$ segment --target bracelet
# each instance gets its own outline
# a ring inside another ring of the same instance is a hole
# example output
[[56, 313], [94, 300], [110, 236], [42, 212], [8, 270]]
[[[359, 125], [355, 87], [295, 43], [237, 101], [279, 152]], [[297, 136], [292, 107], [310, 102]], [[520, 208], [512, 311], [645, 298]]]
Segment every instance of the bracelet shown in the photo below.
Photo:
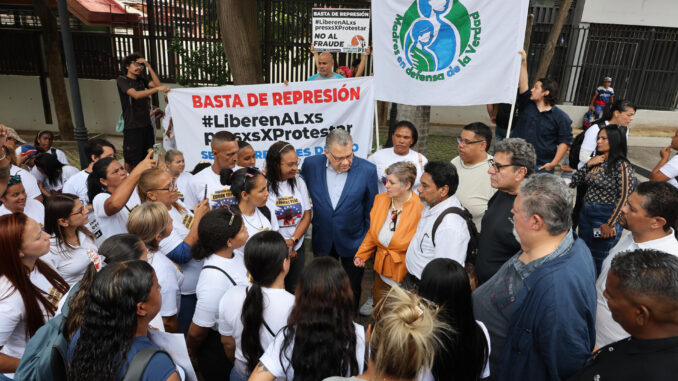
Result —
[[292, 239], [294, 244], [296, 245], [299, 241], [299, 239], [293, 236], [290, 238]]

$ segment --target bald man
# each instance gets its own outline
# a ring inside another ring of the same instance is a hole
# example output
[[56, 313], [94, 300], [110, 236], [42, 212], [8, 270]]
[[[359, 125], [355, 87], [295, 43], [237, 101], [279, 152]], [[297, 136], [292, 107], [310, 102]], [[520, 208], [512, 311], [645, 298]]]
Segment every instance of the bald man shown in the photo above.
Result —
[[334, 60], [332, 55], [328, 52], [324, 52], [319, 54], [316, 63], [318, 73], [308, 78], [308, 81], [320, 80], [331, 79], [343, 79], [344, 77], [334, 72]]

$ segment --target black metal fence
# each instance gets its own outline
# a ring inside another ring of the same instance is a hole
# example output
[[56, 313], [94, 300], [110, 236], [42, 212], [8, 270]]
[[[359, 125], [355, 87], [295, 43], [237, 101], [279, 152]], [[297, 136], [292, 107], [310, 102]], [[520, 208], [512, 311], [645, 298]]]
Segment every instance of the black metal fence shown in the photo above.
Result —
[[[145, 9], [148, 16], [137, 28], [103, 28], [91, 32], [75, 19], [71, 19], [78, 71], [80, 78], [111, 79], [121, 72], [120, 59], [133, 52], [140, 52], [149, 59], [163, 81], [206, 85], [230, 83], [230, 75], [221, 44], [214, 0], [147, 0]], [[642, 108], [666, 110], [674, 110], [678, 105], [678, 29], [634, 26], [593, 24], [585, 27], [573, 28], [568, 20], [562, 30], [548, 74], [561, 84], [561, 101], [578, 105], [587, 105], [603, 76], [611, 76], [617, 97], [630, 99]], [[333, 0], [257, 0], [258, 20], [264, 76], [267, 82], [297, 81], [304, 80], [316, 71], [309, 49], [311, 42], [311, 8], [316, 7], [334, 7], [367, 8], [370, 3]], [[39, 24], [29, 10], [0, 10], [0, 74], [46, 75]], [[528, 68], [532, 79], [542, 54], [555, 14], [555, 8], [531, 7], [530, 12], [535, 15], [529, 51]], [[359, 55], [339, 54], [336, 58], [337, 65], [349, 65]], [[367, 73], [371, 72], [371, 56], [367, 64]]]

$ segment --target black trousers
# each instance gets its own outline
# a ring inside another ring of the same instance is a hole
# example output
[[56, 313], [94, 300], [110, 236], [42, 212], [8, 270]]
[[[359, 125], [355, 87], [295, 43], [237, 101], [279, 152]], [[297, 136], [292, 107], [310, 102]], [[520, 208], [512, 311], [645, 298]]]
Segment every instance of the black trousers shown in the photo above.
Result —
[[205, 381], [218, 380], [228, 380], [233, 364], [224, 352], [224, 348], [221, 342], [221, 335], [216, 331], [210, 329], [208, 335], [202, 344], [197, 354], [197, 360], [200, 373]]
[[289, 271], [285, 278], [285, 289], [290, 293], [294, 294], [295, 290], [300, 278], [300, 276], [305, 264], [305, 247], [306, 241], [304, 241], [297, 252], [297, 258], [291, 262]]
[[[343, 257], [338, 254], [334, 246], [333, 246], [329, 255], [330, 256], [339, 260], [348, 276], [354, 297], [354, 303], [355, 311], [357, 314], [361, 295], [361, 286], [364, 270], [363, 268], [355, 266], [353, 262], [354, 256], [347, 257]], [[329, 254], [319, 253], [318, 256], [325, 256]]]

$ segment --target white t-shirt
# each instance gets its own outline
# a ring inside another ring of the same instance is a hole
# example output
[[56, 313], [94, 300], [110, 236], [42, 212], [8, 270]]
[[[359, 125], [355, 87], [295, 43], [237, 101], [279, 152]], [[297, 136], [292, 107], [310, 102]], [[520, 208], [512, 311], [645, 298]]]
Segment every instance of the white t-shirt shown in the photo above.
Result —
[[480, 233], [482, 219], [487, 209], [487, 204], [497, 190], [491, 186], [490, 175], [488, 172], [489, 166], [489, 161], [493, 156], [488, 154], [484, 160], [474, 165], [470, 166], [465, 165], [459, 156], [455, 157], [451, 162], [457, 170], [459, 178], [459, 184], [455, 195], [466, 209], [472, 214], [474, 224]]
[[163, 144], [165, 151], [173, 149], [177, 149], [176, 139], [175, 138], [174, 131], [170, 132], [171, 137], [167, 137], [167, 132], [170, 126], [170, 122], [172, 118], [171, 113], [170, 105], [168, 104], [164, 111], [164, 116], [161, 123], [164, 131], [163, 138]]
[[665, 165], [660, 168], [660, 172], [664, 174], [665, 176], [669, 177], [668, 183], [678, 188], [678, 181], [675, 179], [678, 175], [678, 155], [674, 155]]
[[[261, 231], [269, 230], [278, 231], [279, 227], [275, 213], [275, 206], [268, 200], [266, 206], [269, 210], [271, 214], [271, 218], [267, 219], [265, 215], [257, 208], [252, 216], [241, 215], [248, 233], [248, 241], [256, 234]], [[233, 251], [238, 252], [244, 255], [245, 245], [241, 247]]]
[[71, 248], [64, 242], [59, 245], [57, 245], [55, 236], [50, 239], [50, 252], [40, 258], [54, 268], [57, 272], [71, 287], [76, 283], [81, 280], [85, 273], [88, 266], [91, 262], [89, 252], [97, 253], [98, 249], [94, 241], [88, 236], [81, 232], [78, 232], [78, 238], [80, 242], [80, 246], [75, 248]]
[[[483, 331], [486, 339], [488, 351], [488, 361], [486, 361], [483, 371], [480, 378], [484, 379], [488, 378], [490, 375], [489, 356], [491, 351], [490, 338], [488, 331], [485, 325], [480, 321], [476, 320], [476, 322], [480, 327]], [[421, 381], [434, 381], [433, 376], [430, 371], [426, 371], [423, 376], [418, 379]]]
[[162, 304], [158, 315], [165, 317], [176, 315], [178, 312], [180, 304], [180, 287], [183, 281], [183, 276], [178, 266], [160, 252], [149, 250], [147, 260], [150, 265], [154, 268], [158, 283], [161, 287]]
[[[21, 358], [27, 345], [28, 339], [25, 332], [25, 327], [26, 309], [20, 293], [5, 276], [0, 276], [0, 347], [1, 345], [0, 353], [15, 358]], [[31, 283], [49, 295], [48, 299], [55, 305], [58, 304], [63, 295], [55, 290], [43, 274], [39, 272], [36, 266], [29, 276]], [[42, 310], [45, 322], [53, 317], [47, 314], [40, 302], [38, 304]], [[4, 374], [12, 379], [14, 374]]]
[[[186, 193], [188, 192], [189, 184], [194, 175], [188, 172], [182, 172], [179, 176], [175, 181], [175, 185], [177, 186], [178, 190], [179, 201], [184, 202]], [[190, 205], [188, 209], [193, 209], [195, 205]], [[203, 190], [204, 192], [204, 185]]]
[[225, 206], [226, 203], [232, 205], [236, 203], [235, 199], [232, 194], [229, 186], [222, 185], [220, 181], [220, 175], [214, 172], [210, 166], [205, 168], [196, 174], [189, 180], [188, 187], [184, 196], [184, 203], [192, 208], [197, 204], [202, 201], [205, 195], [205, 187], [207, 184], [207, 195], [211, 209], [216, 209]]
[[[230, 336], [235, 339], [236, 347], [235, 355], [236, 365], [243, 374], [247, 374], [246, 360], [243, 354], [241, 345], [242, 341], [243, 325], [241, 317], [243, 304], [248, 290], [250, 286], [236, 286], [228, 290], [221, 299], [219, 307], [218, 331], [223, 336]], [[262, 287], [263, 301], [264, 308], [263, 313], [263, 319], [271, 330], [273, 334], [262, 324], [260, 331], [260, 341], [262, 348], [267, 348], [274, 339], [275, 335], [286, 325], [288, 317], [294, 304], [294, 296], [283, 289], [277, 289]]]
[[[274, 341], [269, 345], [259, 360], [268, 370], [272, 374], [276, 377], [290, 380], [294, 379], [294, 371], [288, 360], [292, 357], [293, 343], [287, 348], [287, 352], [282, 357], [283, 364], [281, 364], [281, 357], [280, 355], [284, 338], [284, 331], [280, 331], [276, 336]], [[364, 327], [354, 322], [356, 338], [356, 352], [355, 354], [358, 365], [358, 374], [362, 373], [364, 363], [365, 345], [365, 334]]]
[[56, 192], [61, 193], [65, 182], [72, 177], [80, 172], [77, 168], [69, 165], [62, 166], [62, 173], [56, 184], [51, 184], [48, 180], [45, 174], [43, 174], [35, 165], [31, 170], [31, 174], [35, 177], [37, 181], [42, 182], [43, 188], [47, 191], [52, 191]]
[[90, 174], [86, 170], [82, 170], [70, 177], [64, 184], [62, 189], [62, 193], [75, 194], [83, 203], [83, 205], [89, 205], [90, 203], [89, 197], [88, 195], [87, 180]]
[[204, 264], [200, 274], [196, 289], [197, 300], [196, 307], [192, 322], [199, 326], [216, 330], [219, 310], [219, 304], [225, 292], [234, 287], [233, 283], [227, 278], [225, 274], [218, 270], [213, 268], [204, 268], [207, 266], [214, 266], [224, 271], [232, 278], [236, 285], [247, 285], [250, 283], [247, 270], [244, 263], [244, 256], [240, 253], [234, 252], [232, 258], [226, 258], [213, 254], [204, 260]]
[[629, 336], [622, 326], [614, 320], [603, 293], [606, 287], [606, 281], [611, 265], [612, 260], [620, 253], [640, 249], [651, 249], [661, 251], [678, 257], [678, 241], [675, 237], [675, 231], [671, 228], [671, 233], [661, 238], [640, 243], [636, 243], [631, 233], [621, 238], [619, 242], [610, 250], [609, 254], [602, 263], [600, 274], [596, 282], [597, 305], [596, 314], [596, 345], [600, 348]]
[[380, 149], [366, 159], [377, 166], [378, 185], [379, 193], [386, 192], [385, 184], [386, 182], [386, 170], [391, 164], [402, 161], [406, 161], [414, 164], [417, 169], [417, 173], [415, 181], [411, 189], [417, 194], [417, 189], [420, 183], [420, 178], [424, 171], [424, 167], [428, 161], [425, 156], [413, 150], [409, 150], [408, 154], [404, 156], [397, 155], [392, 147], [390, 148]]
[[[160, 251], [166, 255], [183, 242], [190, 230], [194, 222], [194, 216], [188, 209], [182, 214], [174, 207], [168, 211], [173, 221], [173, 229], [171, 234], [160, 242]], [[195, 294], [195, 290], [204, 260], [196, 260], [192, 258], [188, 263], [178, 265], [181, 269], [183, 273], [184, 279], [181, 289], [181, 295], [191, 295]]]
[[25, 191], [28, 199], [33, 199], [42, 195], [38, 185], [37, 181], [34, 176], [27, 171], [19, 167], [12, 165], [10, 168], [10, 176], [14, 176], [19, 175]]
[[[286, 239], [291, 239], [305, 212], [310, 210], [312, 207], [307, 187], [303, 179], [299, 175], [295, 176], [296, 184], [293, 192], [287, 181], [282, 181], [278, 182], [278, 197], [271, 190], [269, 193], [269, 205], [274, 206], [275, 210], [270, 210], [275, 214], [280, 234]], [[304, 239], [304, 235], [300, 235], [298, 244], [293, 248], [297, 251], [302, 244]]]
[[[32, 198], [27, 198], [23, 213], [40, 224], [42, 228], [44, 225], [44, 205], [40, 202]], [[8, 214], [14, 213], [8, 209], [3, 204], [0, 208], [0, 216]]]
[[[106, 215], [104, 205], [107, 199], [111, 197], [110, 193], [104, 192], [97, 195], [93, 200], [93, 216], [102, 234], [101, 239], [105, 240], [113, 235], [127, 233], [126, 225], [128, 218], [128, 216], [132, 209], [140, 204], [140, 200], [136, 188], [135, 188], [125, 206], [118, 212], [110, 216]], [[92, 220], [90, 218], [90, 225], [92, 224]]]

